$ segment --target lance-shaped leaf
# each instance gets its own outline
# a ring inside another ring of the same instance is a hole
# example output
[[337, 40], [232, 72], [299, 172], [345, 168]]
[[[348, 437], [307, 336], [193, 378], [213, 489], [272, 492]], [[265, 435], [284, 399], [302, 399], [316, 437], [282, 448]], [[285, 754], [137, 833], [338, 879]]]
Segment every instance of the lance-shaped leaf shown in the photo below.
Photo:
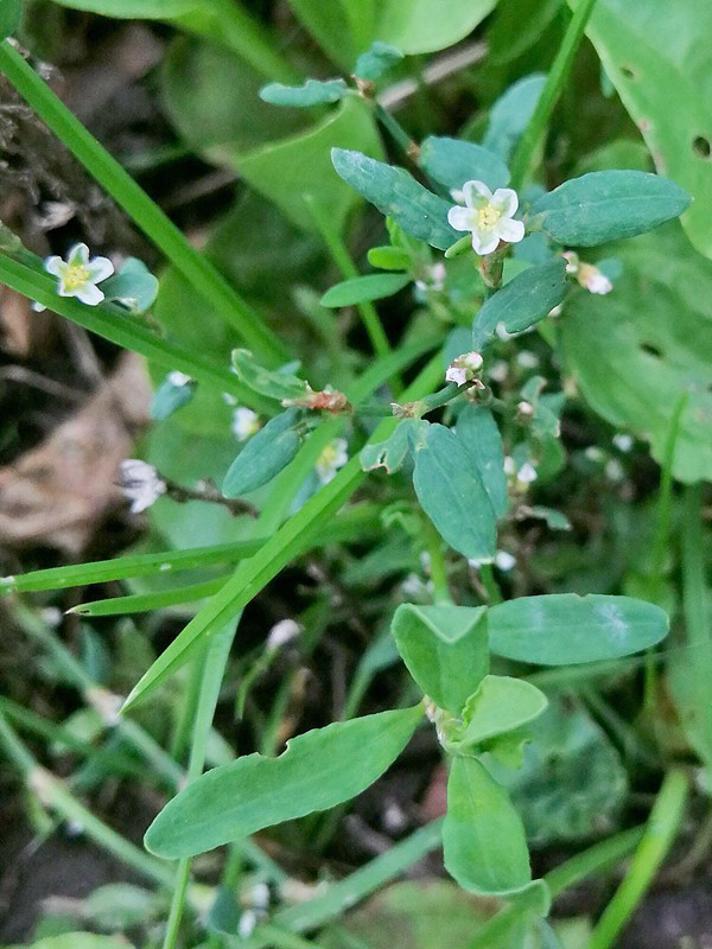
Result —
[[412, 604], [401, 604], [395, 612], [391, 629], [400, 653], [409, 671], [422, 690], [439, 707], [459, 717], [468, 699], [486, 676], [489, 666], [486, 614], [485, 607], [460, 607], [452, 605], [423, 606]]
[[320, 304], [325, 307], [333, 308], [349, 306], [391, 296], [407, 286], [412, 280], [411, 276], [407, 274], [370, 274], [345, 280], [331, 287], [321, 298]]
[[239, 840], [267, 827], [333, 807], [359, 794], [377, 780], [402, 751], [412, 735], [422, 715], [420, 705], [412, 708], [383, 712], [312, 730], [288, 742], [285, 753], [273, 759], [254, 753], [209, 771], [187, 787], [166, 805], [148, 829], [145, 839], [146, 848], [157, 855], [171, 859], [190, 856], [234, 840]]
[[485, 407], [469, 404], [459, 414], [456, 425], [456, 434], [465, 446], [478, 471], [497, 517], [503, 516], [508, 506], [507, 480], [504, 469], [504, 453], [500, 431], [491, 411]]
[[439, 424], [430, 424], [425, 445], [416, 452], [413, 481], [416, 493], [422, 507], [446, 542], [465, 557], [482, 561], [492, 561], [496, 546], [496, 517], [488, 494], [466, 448], [454, 432]]
[[514, 148], [526, 128], [533, 114], [546, 81], [546, 74], [533, 74], [522, 79], [512, 85], [494, 104], [490, 112], [489, 122], [483, 141], [484, 148], [499, 155], [507, 162]]
[[248, 493], [267, 483], [281, 471], [295, 456], [302, 440], [296, 427], [302, 413], [297, 409], [289, 409], [271, 420], [246, 443], [229, 468], [222, 485], [222, 492], [225, 497], [236, 498]]
[[308, 78], [302, 86], [291, 86], [276, 82], [268, 84], [259, 91], [260, 98], [264, 101], [274, 105], [292, 107], [308, 107], [317, 105], [337, 102], [348, 92], [348, 86], [343, 79], [338, 78], [333, 80], [321, 81]]
[[492, 190], [506, 186], [510, 178], [509, 171], [506, 165], [498, 155], [479, 145], [459, 139], [429, 135], [422, 144], [419, 159], [420, 164], [434, 180], [450, 189], [460, 189], [465, 182], [473, 179], [482, 181]]
[[339, 176], [384, 214], [392, 218], [405, 232], [443, 251], [458, 239], [459, 235], [446, 221], [450, 204], [431, 192], [418, 182], [404, 169], [392, 166], [368, 157], [360, 152], [336, 148], [332, 150], [332, 163]]
[[544, 711], [548, 703], [545, 695], [533, 685], [521, 679], [506, 676], [486, 675], [477, 690], [468, 698], [463, 715], [463, 727], [458, 736], [458, 742], [465, 746], [475, 745], [515, 730], [534, 720]]
[[537, 219], [546, 233], [559, 243], [570, 246], [592, 246], [621, 238], [628, 238], [650, 230], [669, 220], [678, 217], [690, 204], [690, 196], [676, 183], [661, 176], [636, 170], [610, 170], [590, 173], [567, 181], [535, 202], [530, 213], [532, 223]]
[[465, 890], [485, 894], [506, 894], [522, 890], [531, 883], [531, 872], [523, 824], [505, 789], [494, 780], [477, 758], [456, 756], [453, 760], [447, 787], [447, 812], [443, 828], [444, 860], [446, 869]]
[[403, 59], [404, 55], [402, 51], [391, 44], [376, 40], [367, 50], [358, 57], [354, 69], [354, 75], [361, 79], [373, 81], [379, 78], [396, 63]]
[[476, 314], [473, 325], [473, 349], [479, 351], [493, 334], [500, 322], [508, 333], [522, 332], [546, 316], [556, 306], [563, 301], [567, 288], [564, 259], [558, 259], [545, 264], [528, 268], [516, 276], [501, 289], [492, 295]]
[[573, 594], [553, 594], [519, 598], [493, 606], [488, 612], [488, 623], [491, 651], [498, 655], [524, 662], [543, 665], [563, 665], [613, 659], [650, 648], [667, 636], [669, 625], [668, 616], [657, 606], [634, 598], [593, 594], [583, 597]]
[[364, 471], [371, 471], [383, 466], [388, 474], [392, 474], [400, 469], [411, 451], [415, 451], [426, 439], [429, 423], [419, 419], [404, 419], [397, 426], [388, 439], [383, 442], [368, 444], [361, 450], [360, 455], [361, 466]]
[[274, 370], [269, 370], [257, 363], [252, 353], [245, 349], [237, 349], [232, 351], [232, 361], [233, 367], [240, 381], [259, 394], [281, 401], [287, 399], [294, 399], [302, 396], [309, 390], [306, 381], [286, 371]]

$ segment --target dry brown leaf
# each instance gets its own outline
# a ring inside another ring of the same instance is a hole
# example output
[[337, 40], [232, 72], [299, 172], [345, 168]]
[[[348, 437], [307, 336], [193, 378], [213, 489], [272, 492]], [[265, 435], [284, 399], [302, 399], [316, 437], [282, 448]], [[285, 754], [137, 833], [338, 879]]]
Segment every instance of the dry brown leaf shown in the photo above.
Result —
[[143, 360], [131, 353], [122, 356], [115, 371], [78, 412], [61, 424], [40, 445], [24, 454], [11, 465], [0, 468], [0, 543], [8, 546], [21, 547], [39, 543], [58, 548], [72, 556], [80, 554], [108, 509], [122, 497], [115, 483], [120, 460], [131, 456], [135, 430], [147, 422], [150, 399], [150, 387]]

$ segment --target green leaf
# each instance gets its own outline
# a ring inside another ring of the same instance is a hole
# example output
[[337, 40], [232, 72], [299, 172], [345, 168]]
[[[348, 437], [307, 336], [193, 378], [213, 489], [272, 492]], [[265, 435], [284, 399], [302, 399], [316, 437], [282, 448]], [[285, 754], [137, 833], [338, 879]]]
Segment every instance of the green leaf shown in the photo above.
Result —
[[89, 932], [72, 932], [44, 938], [32, 942], [32, 949], [126, 949], [126, 943], [124, 939], [118, 937], [97, 935]]
[[678, 0], [673, 4], [660, 0], [648, 0], [644, 3], [630, 3], [625, 0], [598, 0], [586, 31], [620, 97], [646, 142], [658, 168], [689, 191], [695, 200], [682, 219], [683, 226], [696, 248], [707, 256], [712, 256], [712, 226], [709, 209], [712, 198], [712, 164], [710, 157], [712, 134], [708, 104], [712, 98], [712, 74], [708, 68], [709, 38], [712, 33], [712, 6], [693, 0]]
[[171, 373], [164, 380], [154, 394], [150, 409], [150, 416], [155, 421], [162, 421], [166, 419], [183, 406], [190, 402], [195, 392], [195, 386], [190, 383], [178, 385], [171, 381]]
[[357, 149], [379, 155], [383, 152], [370, 108], [356, 96], [350, 96], [343, 100], [339, 108], [322, 123], [306, 132], [263, 147], [248, 154], [235, 155], [236, 167], [247, 183], [275, 203], [297, 224], [307, 230], [316, 230], [310, 206], [310, 201], [322, 207], [338, 231], [342, 228], [348, 213], [356, 202], [355, 195], [334, 173], [330, 158], [330, 150], [334, 145]]
[[353, 305], [394, 295], [410, 283], [412, 279], [410, 275], [392, 274], [373, 274], [348, 279], [333, 286], [321, 297], [320, 304], [326, 307], [335, 308]]
[[276, 370], [267, 370], [256, 361], [250, 351], [243, 349], [234, 349], [232, 353], [232, 365], [240, 381], [257, 393], [279, 401], [301, 397], [309, 390], [306, 381], [288, 372]]
[[409, 268], [411, 263], [411, 257], [409, 253], [399, 248], [386, 245], [370, 248], [367, 255], [368, 262], [374, 267], [386, 270], [405, 270]]
[[453, 759], [447, 787], [447, 812], [443, 829], [444, 859], [446, 869], [465, 890], [485, 894], [510, 894], [524, 889], [531, 881], [531, 872], [523, 825], [504, 788], [493, 779], [480, 761], [474, 758], [457, 756]]
[[406, 746], [422, 715], [420, 705], [413, 708], [383, 712], [313, 730], [288, 742], [285, 752], [277, 758], [268, 758], [255, 753], [219, 767], [203, 775], [177, 795], [158, 815], [146, 833], [145, 844], [149, 851], [169, 859], [191, 856], [235, 840], [239, 840], [267, 827], [333, 807], [359, 794], [380, 777]]
[[301, 437], [296, 427], [302, 414], [300, 410], [292, 408], [273, 418], [247, 442], [235, 459], [226, 474], [221, 489], [224, 496], [230, 498], [237, 498], [267, 483], [289, 464], [296, 454], [301, 444]]
[[489, 562], [493, 558], [496, 546], [496, 518], [489, 497], [479, 473], [473, 468], [469, 453], [455, 433], [439, 424], [431, 424], [428, 431], [426, 444], [416, 452], [413, 482], [418, 499], [424, 510], [446, 542], [465, 557]]
[[486, 675], [478, 689], [468, 698], [463, 715], [463, 727], [458, 733], [457, 739], [462, 745], [469, 746], [479, 744], [522, 727], [537, 718], [545, 709], [548, 703], [545, 695], [533, 685], [521, 679], [506, 676]]
[[489, 14], [496, 4], [496, 0], [407, 0], [387, 0], [381, 6], [376, 33], [379, 39], [392, 43], [409, 55], [429, 53], [444, 49], [464, 38]]
[[465, 446], [473, 461], [488, 495], [493, 509], [498, 518], [504, 515], [508, 507], [508, 497], [507, 480], [504, 468], [504, 455], [501, 434], [491, 411], [487, 407], [470, 404], [465, 406], [457, 417], [456, 434]]
[[482, 181], [492, 190], [506, 186], [510, 180], [509, 169], [498, 155], [479, 145], [459, 139], [435, 136], [429, 136], [422, 144], [419, 159], [419, 163], [432, 178], [449, 189], [460, 189], [465, 182], [473, 179]]
[[565, 362], [590, 407], [609, 422], [650, 442], [653, 457], [662, 464], [676, 404], [687, 393], [674, 450], [672, 470], [675, 477], [687, 483], [712, 478], [712, 439], [708, 436], [712, 426], [712, 264], [692, 248], [677, 223], [614, 248], [624, 268], [613, 292], [604, 298], [578, 291], [566, 305], [566, 317], [561, 322], [561, 337]]
[[107, 301], [116, 301], [127, 307], [132, 313], [139, 314], [143, 313], [150, 309], [157, 297], [159, 286], [159, 281], [149, 270], [143, 262], [137, 258], [129, 257], [121, 267], [118, 273], [103, 282], [101, 287]]
[[353, 71], [355, 76], [365, 80], [374, 81], [378, 79], [396, 63], [403, 59], [404, 54], [401, 50], [389, 44], [377, 40], [363, 53], [358, 57]]
[[497, 655], [523, 662], [542, 665], [564, 665], [613, 659], [650, 648], [666, 637], [669, 625], [667, 615], [657, 606], [630, 597], [599, 595], [552, 594], [519, 598], [490, 607], [488, 618], [491, 651]]
[[0, 0], [0, 41], [4, 39], [15, 32], [20, 24], [22, 13], [22, 0]]
[[409, 671], [424, 693], [438, 706], [459, 717], [467, 701], [489, 671], [489, 658], [485, 607], [461, 607], [450, 605], [420, 606], [413, 604], [401, 604], [396, 611], [390, 627], [399, 651]]
[[388, 439], [383, 442], [366, 444], [360, 453], [361, 468], [365, 471], [371, 471], [383, 466], [388, 474], [392, 474], [400, 469], [411, 451], [416, 450], [418, 445], [426, 438], [429, 424], [425, 421], [417, 419], [402, 419]]
[[198, 4], [197, 0], [57, 0], [60, 5], [73, 9], [91, 12], [114, 18], [139, 19], [171, 19], [194, 9]]
[[302, 86], [290, 86], [279, 83], [270, 83], [261, 89], [259, 95], [262, 100], [271, 104], [279, 106], [298, 107], [307, 107], [336, 102], [342, 99], [348, 90], [346, 82], [341, 78], [324, 81], [307, 79]]
[[543, 318], [564, 299], [567, 289], [565, 263], [561, 258], [542, 265], [528, 268], [520, 273], [488, 299], [476, 315], [473, 326], [473, 349], [479, 351], [493, 334], [500, 322], [508, 333], [522, 332]]
[[495, 103], [491, 109], [487, 128], [482, 145], [491, 152], [498, 154], [504, 161], [508, 161], [519, 139], [530, 121], [546, 82], [546, 74], [533, 74], [522, 79], [512, 85]]
[[370, 158], [359, 152], [336, 148], [332, 149], [332, 162], [339, 176], [384, 214], [392, 218], [407, 233], [443, 251], [458, 239], [458, 233], [451, 228], [447, 221], [447, 216], [450, 205], [417, 182], [407, 171]]
[[623, 238], [629, 238], [654, 228], [667, 221], [678, 217], [690, 204], [690, 196], [675, 182], [657, 175], [633, 170], [611, 170], [591, 173], [569, 180], [537, 200], [531, 208], [530, 217], [533, 224], [537, 217], [545, 232], [553, 239], [566, 246], [592, 246]]

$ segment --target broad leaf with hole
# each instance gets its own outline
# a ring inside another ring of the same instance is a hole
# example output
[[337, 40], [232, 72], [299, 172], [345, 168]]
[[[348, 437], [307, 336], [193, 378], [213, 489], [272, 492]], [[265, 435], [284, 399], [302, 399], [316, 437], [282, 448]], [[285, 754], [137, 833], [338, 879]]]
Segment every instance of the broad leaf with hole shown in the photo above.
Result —
[[320, 303], [324, 307], [334, 308], [350, 306], [391, 296], [400, 291], [412, 281], [411, 275], [393, 274], [370, 274], [345, 280], [331, 287], [321, 298]]
[[488, 494], [481, 477], [472, 464], [468, 451], [454, 432], [439, 424], [430, 424], [425, 444], [416, 452], [413, 482], [418, 499], [424, 510], [446, 542], [465, 557], [486, 562], [493, 560], [496, 546], [496, 517]]
[[346, 82], [341, 78], [324, 81], [308, 79], [300, 86], [290, 86], [279, 83], [270, 83], [261, 89], [259, 95], [262, 100], [272, 105], [301, 108], [333, 103], [342, 99], [348, 90]]
[[465, 747], [477, 745], [520, 728], [537, 718], [547, 707], [547, 698], [539, 689], [524, 680], [506, 676], [486, 675], [478, 688], [468, 699], [464, 709], [462, 728], [457, 732], [457, 742]]
[[297, 426], [302, 414], [298, 409], [289, 409], [271, 420], [247, 442], [235, 459], [226, 474], [222, 486], [222, 492], [225, 497], [236, 498], [248, 493], [267, 483], [292, 461], [301, 444], [301, 437]]
[[422, 716], [421, 707], [383, 712], [315, 729], [289, 741], [283, 754], [273, 759], [254, 753], [205, 773], [170, 801], [148, 829], [145, 839], [146, 848], [157, 855], [172, 859], [194, 855], [235, 840], [240, 840], [267, 827], [333, 807], [359, 794], [379, 778], [404, 749]]
[[581, 292], [573, 295], [561, 325], [564, 358], [589, 406], [610, 422], [650, 442], [653, 458], [662, 463], [675, 408], [682, 396], [688, 396], [680, 417], [672, 468], [675, 477], [687, 483], [712, 478], [712, 312], [712, 264], [691, 247], [679, 225], [673, 225], [614, 248], [624, 267], [613, 293], [604, 298]]
[[553, 594], [517, 598], [491, 607], [488, 612], [488, 623], [491, 651], [497, 655], [531, 664], [555, 666], [614, 659], [650, 648], [666, 637], [669, 627], [668, 617], [658, 606], [629, 597], [592, 594], [583, 597], [573, 594]]
[[461, 607], [450, 605], [423, 606], [403, 603], [395, 612], [391, 629], [400, 653], [409, 671], [424, 693], [438, 706], [459, 717], [467, 700], [478, 687], [489, 668], [486, 611], [484, 607]]
[[568, 246], [593, 246], [614, 240], [636, 236], [679, 216], [690, 204], [690, 196], [675, 182], [661, 176], [633, 170], [612, 170], [591, 173], [567, 181], [535, 202], [530, 210], [530, 220], [540, 226], [555, 241]]
[[518, 274], [501, 289], [487, 300], [476, 315], [473, 324], [472, 348], [478, 352], [486, 344], [500, 323], [508, 333], [522, 332], [543, 318], [564, 299], [568, 287], [563, 258], [538, 266], [530, 267]]
[[508, 506], [508, 497], [507, 480], [504, 469], [504, 453], [500, 431], [491, 411], [487, 407], [471, 404], [465, 406], [457, 417], [456, 434], [468, 451], [480, 476], [495, 513], [498, 518], [505, 514]]
[[386, 164], [368, 157], [360, 152], [335, 147], [332, 151], [332, 161], [335, 169], [340, 177], [384, 214], [393, 219], [406, 233], [443, 251], [457, 240], [459, 235], [446, 221], [450, 204], [424, 187], [404, 169]]
[[659, 170], [681, 184], [696, 200], [681, 218], [684, 228], [697, 249], [708, 257], [712, 256], [712, 223], [709, 212], [712, 201], [712, 123], [709, 106], [712, 96], [712, 73], [709, 68], [709, 38], [712, 33], [712, 5], [694, 0], [647, 0], [643, 3], [631, 3], [626, 0], [598, 0], [588, 25], [587, 32], [624, 104], [642, 135]]
[[506, 186], [510, 178], [508, 168], [497, 154], [479, 145], [459, 139], [435, 136], [429, 136], [422, 144], [418, 161], [431, 178], [449, 189], [461, 189], [465, 182], [473, 179], [482, 181], [492, 190]]
[[388, 474], [393, 474], [401, 468], [411, 453], [418, 450], [418, 446], [422, 444], [427, 437], [428, 422], [418, 419], [402, 419], [386, 441], [375, 443], [369, 443], [361, 450], [360, 455], [361, 466], [364, 471], [370, 471], [383, 467]]
[[447, 787], [447, 812], [443, 828], [444, 860], [446, 869], [465, 890], [485, 894], [511, 894], [524, 889], [531, 883], [531, 871], [523, 824], [505, 789], [493, 779], [481, 762], [475, 758], [457, 756], [453, 759]]

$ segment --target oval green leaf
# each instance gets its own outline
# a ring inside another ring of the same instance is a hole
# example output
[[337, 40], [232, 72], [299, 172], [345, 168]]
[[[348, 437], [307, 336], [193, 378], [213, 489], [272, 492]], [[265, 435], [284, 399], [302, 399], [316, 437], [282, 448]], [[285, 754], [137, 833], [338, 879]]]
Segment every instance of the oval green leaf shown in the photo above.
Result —
[[398, 292], [410, 283], [412, 279], [409, 274], [370, 274], [345, 280], [333, 286], [321, 297], [320, 304], [325, 307], [334, 308], [354, 305], [391, 296]]
[[333, 807], [359, 794], [380, 777], [406, 746], [422, 715], [421, 707], [383, 712], [313, 730], [288, 742], [286, 751], [275, 759], [254, 753], [207, 772], [178, 794], [158, 815], [146, 833], [145, 844], [149, 851], [169, 859], [187, 857], [248, 836], [267, 827]]
[[669, 626], [668, 616], [660, 608], [644, 601], [624, 596], [554, 594], [519, 598], [493, 606], [488, 612], [488, 623], [491, 651], [497, 655], [527, 663], [553, 666], [613, 659], [650, 648], [666, 637]]
[[557, 242], [569, 246], [593, 246], [613, 240], [632, 237], [650, 230], [680, 215], [690, 204], [690, 196], [676, 183], [661, 176], [634, 170], [610, 170], [590, 173], [567, 181], [535, 202], [531, 210], [531, 217], [538, 216], [544, 231]]
[[470, 404], [464, 407], [458, 416], [456, 426], [456, 433], [470, 455], [476, 468], [479, 473], [497, 518], [504, 516], [508, 507], [508, 497], [507, 480], [504, 468], [504, 453], [501, 434], [491, 411], [487, 407]]
[[423, 606], [412, 604], [401, 604], [396, 611], [391, 627], [399, 651], [409, 671], [422, 690], [439, 707], [459, 717], [465, 704], [489, 670], [489, 657], [485, 607], [461, 607], [450, 605]]
[[448, 137], [430, 136], [422, 142], [419, 163], [434, 180], [450, 189], [460, 189], [466, 181], [473, 180], [483, 181], [491, 190], [506, 186], [510, 180], [509, 170], [500, 157], [482, 146], [466, 141]]
[[261, 89], [259, 95], [262, 100], [273, 105], [291, 107], [308, 107], [336, 102], [343, 98], [348, 89], [345, 81], [341, 78], [323, 81], [307, 79], [302, 86], [291, 86], [276, 82], [268, 84]]
[[251, 438], [237, 456], [226, 473], [222, 486], [222, 494], [228, 498], [236, 498], [246, 494], [267, 483], [289, 464], [299, 449], [301, 438], [295, 427], [302, 413], [296, 409], [289, 409], [271, 420]]
[[463, 719], [463, 726], [457, 741], [466, 746], [476, 745], [519, 728], [534, 720], [544, 711], [548, 703], [546, 696], [535, 686], [521, 679], [506, 676], [486, 675], [476, 692], [469, 697], [466, 704]]

